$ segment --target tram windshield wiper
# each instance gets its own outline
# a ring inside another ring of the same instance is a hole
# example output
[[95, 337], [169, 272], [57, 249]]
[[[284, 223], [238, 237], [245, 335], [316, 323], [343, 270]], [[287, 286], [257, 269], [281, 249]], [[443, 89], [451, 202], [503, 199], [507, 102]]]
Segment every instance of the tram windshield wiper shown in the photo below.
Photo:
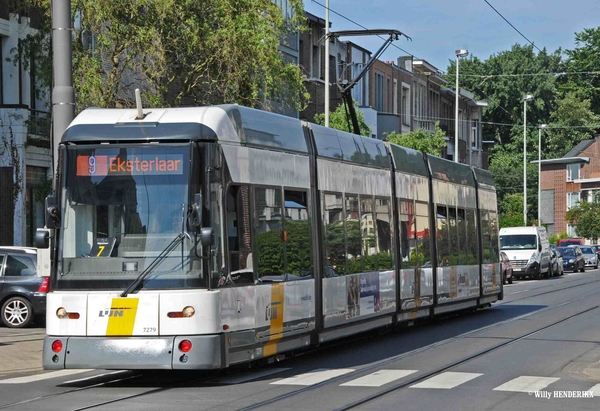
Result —
[[187, 235], [188, 237], [187, 233], [179, 233], [171, 242], [140, 274], [120, 295], [120, 297], [126, 297], [130, 293], [136, 290], [146, 277], [174, 250], [178, 247], [181, 242], [182, 244]]

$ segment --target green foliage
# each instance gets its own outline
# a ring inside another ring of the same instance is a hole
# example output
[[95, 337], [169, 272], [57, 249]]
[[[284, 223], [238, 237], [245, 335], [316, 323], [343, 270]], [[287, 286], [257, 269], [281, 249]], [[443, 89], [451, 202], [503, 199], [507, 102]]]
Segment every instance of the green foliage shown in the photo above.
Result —
[[[343, 131], [353, 133], [351, 121], [346, 112], [345, 104], [340, 104], [334, 111], [330, 112], [329, 127]], [[360, 129], [360, 135], [370, 137], [371, 135], [371, 129], [365, 122], [363, 113], [357, 108], [358, 104], [355, 100], [353, 103], [355, 108]], [[325, 117], [323, 113], [315, 115], [314, 122], [323, 126], [325, 122]]]
[[[585, 29], [581, 32], [575, 34], [575, 48], [571, 50], [564, 50], [567, 56], [566, 67], [566, 71], [575, 73], [586, 72], [596, 72], [600, 71], [600, 26], [598, 27]], [[579, 97], [583, 100], [590, 100], [590, 108], [595, 114], [600, 114], [600, 93], [597, 92], [600, 88], [600, 78], [596, 75], [584, 75], [574, 75], [562, 77], [560, 81], [561, 90], [568, 92], [576, 92]]]
[[593, 134], [600, 123], [600, 117], [592, 111], [590, 99], [580, 99], [577, 92], [569, 91], [561, 98], [557, 100], [557, 108], [551, 115], [551, 121], [547, 130], [542, 132], [542, 148], [543, 158], [555, 158], [563, 156], [572, 148], [580, 142], [584, 140], [592, 138]]
[[[304, 28], [303, 5], [302, 0], [290, 0], [289, 10], [298, 10], [285, 19], [278, 5], [270, 0], [225, 0], [217, 2], [204, 0], [71, 0], [74, 35], [73, 52], [73, 76], [78, 111], [86, 107], [127, 107], [133, 105], [133, 89], [140, 88], [145, 105], [160, 106], [201, 105], [233, 103], [270, 110], [275, 104], [294, 109], [303, 109], [308, 98], [299, 66], [285, 61], [280, 49], [280, 40], [286, 38], [286, 33]], [[44, 27], [50, 27], [50, 0], [22, 0], [25, 4], [36, 5], [44, 11]]]
[[556, 245], [559, 239], [564, 239], [569, 238], [568, 234], [564, 232], [556, 234], [550, 236], [549, 241], [550, 244], [552, 244]]
[[576, 231], [577, 236], [592, 239], [595, 244], [600, 236], [600, 196], [597, 194], [591, 202], [581, 202], [576, 206], [573, 207], [566, 213], [565, 218], [570, 224], [576, 224], [575, 232]]
[[432, 133], [427, 130], [422, 129], [404, 134], [396, 133], [398, 132], [386, 133], [386, 141], [396, 144], [430, 154], [439, 157], [442, 155], [442, 148], [446, 146], [446, 141], [442, 138], [445, 136], [445, 132], [439, 127], [439, 121], [435, 123], [435, 132]]

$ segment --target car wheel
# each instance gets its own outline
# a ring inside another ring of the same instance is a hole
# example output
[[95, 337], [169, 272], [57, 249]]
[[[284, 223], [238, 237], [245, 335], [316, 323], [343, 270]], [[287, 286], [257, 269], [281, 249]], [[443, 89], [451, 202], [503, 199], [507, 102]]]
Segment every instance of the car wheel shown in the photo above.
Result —
[[8, 299], [2, 306], [2, 321], [7, 327], [14, 328], [20, 328], [28, 326], [32, 322], [34, 315], [31, 303], [26, 298], [17, 296]]
[[509, 284], [513, 284], [513, 280], [512, 275], [511, 277], [508, 281]]

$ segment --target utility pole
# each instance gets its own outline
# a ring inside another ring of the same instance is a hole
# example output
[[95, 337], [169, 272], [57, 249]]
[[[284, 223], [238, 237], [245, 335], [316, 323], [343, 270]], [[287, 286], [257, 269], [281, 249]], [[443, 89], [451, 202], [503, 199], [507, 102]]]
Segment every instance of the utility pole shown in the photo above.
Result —
[[54, 86], [52, 92], [52, 135], [53, 157], [53, 171], [56, 175], [58, 163], [58, 147], [63, 134], [74, 117], [75, 111], [75, 102], [72, 71], [72, 39], [71, 16], [71, 0], [52, 0], [52, 17], [53, 81]]

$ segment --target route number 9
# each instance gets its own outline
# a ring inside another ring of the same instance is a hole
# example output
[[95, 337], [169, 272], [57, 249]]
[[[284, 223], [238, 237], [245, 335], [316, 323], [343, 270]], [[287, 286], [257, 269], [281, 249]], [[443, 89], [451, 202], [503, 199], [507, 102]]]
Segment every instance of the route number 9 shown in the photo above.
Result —
[[94, 174], [96, 173], [96, 160], [95, 156], [90, 156], [88, 159], [88, 166], [89, 166], [88, 170], [89, 174], [93, 175]]

